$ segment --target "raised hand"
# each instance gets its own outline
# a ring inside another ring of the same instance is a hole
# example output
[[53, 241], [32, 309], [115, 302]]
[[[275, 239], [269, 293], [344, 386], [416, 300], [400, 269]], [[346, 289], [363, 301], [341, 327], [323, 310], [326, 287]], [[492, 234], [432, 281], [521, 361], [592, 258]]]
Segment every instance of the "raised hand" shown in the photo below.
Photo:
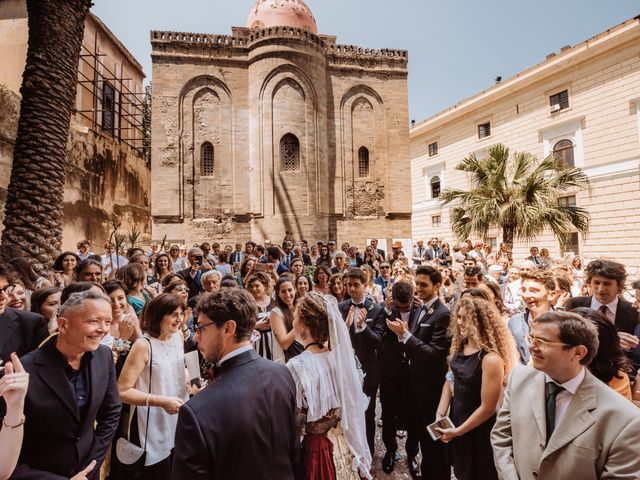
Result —
[[5, 374], [0, 380], [0, 396], [4, 398], [7, 406], [7, 416], [11, 413], [17, 412], [17, 416], [21, 416], [28, 387], [29, 374], [26, 373], [20, 361], [15, 353], [11, 353], [11, 361], [5, 364]]

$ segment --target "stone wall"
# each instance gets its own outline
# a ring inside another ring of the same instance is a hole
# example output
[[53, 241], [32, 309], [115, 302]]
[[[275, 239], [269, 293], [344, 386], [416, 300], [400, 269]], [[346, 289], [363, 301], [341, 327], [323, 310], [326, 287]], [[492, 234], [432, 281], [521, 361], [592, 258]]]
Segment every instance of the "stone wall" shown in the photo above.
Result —
[[[150, 217], [150, 170], [141, 154], [106, 135], [101, 134], [72, 122], [68, 144], [67, 175], [64, 199], [63, 250], [75, 250], [77, 240], [87, 238], [92, 242], [96, 251], [102, 251], [102, 244], [109, 238], [111, 214], [115, 214], [122, 223], [120, 232], [126, 234], [134, 225], [142, 234], [141, 242], [149, 242], [151, 230]], [[17, 131], [20, 97], [0, 86], [0, 211], [3, 217], [13, 155], [13, 146]]]

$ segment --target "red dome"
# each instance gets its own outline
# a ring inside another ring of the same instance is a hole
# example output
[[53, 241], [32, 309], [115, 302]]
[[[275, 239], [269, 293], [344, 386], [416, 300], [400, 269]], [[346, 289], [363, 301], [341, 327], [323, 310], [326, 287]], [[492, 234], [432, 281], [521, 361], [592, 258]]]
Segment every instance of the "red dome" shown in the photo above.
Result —
[[318, 33], [317, 25], [311, 11], [303, 0], [258, 0], [256, 4], [251, 11], [247, 23], [247, 28], [263, 28], [277, 26], [288, 26], [305, 29], [316, 34]]

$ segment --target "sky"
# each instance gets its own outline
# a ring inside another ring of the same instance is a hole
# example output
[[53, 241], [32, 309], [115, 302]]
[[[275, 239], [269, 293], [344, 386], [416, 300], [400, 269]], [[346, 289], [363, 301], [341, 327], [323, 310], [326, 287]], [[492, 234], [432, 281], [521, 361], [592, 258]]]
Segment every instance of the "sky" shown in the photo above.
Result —
[[[338, 36], [336, 42], [370, 48], [393, 48], [409, 50], [409, 103], [410, 119], [419, 122], [493, 85], [497, 75], [506, 79], [544, 60], [547, 54], [558, 51], [564, 46], [577, 44], [622, 22], [640, 14], [640, 2], [635, 0], [306, 0], [316, 19], [320, 33]], [[164, 30], [202, 33], [231, 34], [231, 26], [245, 26], [249, 12], [256, 0], [95, 0], [93, 10], [143, 65], [147, 81], [151, 80], [150, 30]]]

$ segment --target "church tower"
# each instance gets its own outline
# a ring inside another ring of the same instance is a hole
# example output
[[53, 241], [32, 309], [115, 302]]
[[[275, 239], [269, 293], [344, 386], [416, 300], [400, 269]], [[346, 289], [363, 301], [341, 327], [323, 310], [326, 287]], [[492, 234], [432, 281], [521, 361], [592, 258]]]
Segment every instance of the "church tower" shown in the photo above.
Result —
[[367, 238], [411, 237], [411, 213], [406, 51], [367, 49], [336, 44], [336, 37], [320, 34], [313, 14], [303, 0], [258, 0], [250, 11], [246, 27], [232, 27], [232, 36], [153, 31], [151, 37], [153, 50], [152, 185], [153, 238], [190, 242], [280, 239], [287, 230], [309, 241], [336, 239], [362, 244]]

